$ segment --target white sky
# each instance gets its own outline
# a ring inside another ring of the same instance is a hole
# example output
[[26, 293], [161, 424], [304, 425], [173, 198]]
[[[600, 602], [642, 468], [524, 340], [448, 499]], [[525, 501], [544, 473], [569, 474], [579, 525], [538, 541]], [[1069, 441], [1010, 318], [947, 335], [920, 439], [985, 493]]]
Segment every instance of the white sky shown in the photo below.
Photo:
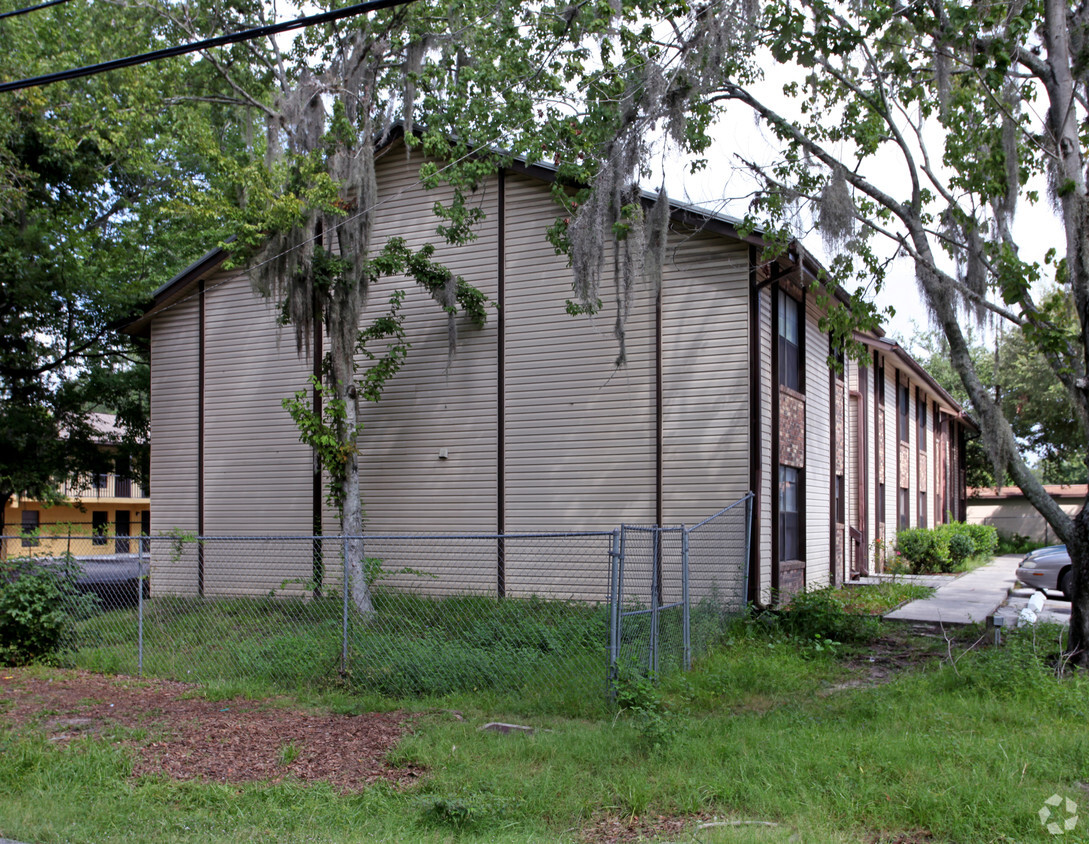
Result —
[[[738, 104], [716, 130], [716, 143], [708, 153], [709, 167], [695, 174], [688, 173], [685, 162], [674, 158], [667, 162], [655, 178], [660, 182], [664, 176], [670, 198], [702, 205], [740, 218], [744, 215], [756, 183], [741, 165], [738, 156], [760, 162], [772, 161], [777, 149], [773, 136], [757, 126], [748, 108]], [[915, 335], [930, 328], [929, 318], [920, 297], [911, 260], [900, 258], [890, 267], [885, 286], [876, 298], [878, 306], [895, 308], [895, 315], [886, 321], [885, 331], [911, 348]], [[1034, 207], [1022, 199], [1013, 228], [1024, 259], [1041, 262], [1048, 248], [1055, 247], [1062, 253], [1064, 236], [1061, 223], [1044, 199]], [[906, 172], [897, 154], [891, 152], [872, 159], [861, 172], [893, 195], [906, 194], [908, 183]], [[778, 68], [778, 81], [769, 77], [757, 92], [773, 106], [791, 112], [790, 104], [781, 93], [782, 81], [789, 77], [787, 69]], [[799, 230], [799, 235], [807, 250], [827, 264], [829, 258], [819, 232]], [[929, 141], [932, 158], [940, 158], [938, 135]], [[1031, 184], [1043, 198], [1046, 193], [1043, 184]], [[644, 185], [653, 190], [659, 186], [652, 181]]]

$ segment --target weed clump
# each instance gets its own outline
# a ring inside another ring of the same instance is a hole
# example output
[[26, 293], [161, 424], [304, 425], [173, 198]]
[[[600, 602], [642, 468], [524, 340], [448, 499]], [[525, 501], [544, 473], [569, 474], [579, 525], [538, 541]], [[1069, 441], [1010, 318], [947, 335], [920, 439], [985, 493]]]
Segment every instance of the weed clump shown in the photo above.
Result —
[[775, 620], [783, 631], [789, 635], [802, 640], [822, 644], [869, 642], [877, 638], [880, 632], [880, 623], [878, 619], [864, 612], [847, 608], [839, 595], [839, 591], [832, 588], [823, 588], [795, 594], [786, 605], [773, 611]]
[[626, 712], [633, 717], [641, 748], [647, 751], [663, 750], [676, 737], [678, 726], [675, 714], [667, 703], [665, 696], [655, 677], [629, 667], [620, 670], [616, 680], [616, 703], [620, 712]]

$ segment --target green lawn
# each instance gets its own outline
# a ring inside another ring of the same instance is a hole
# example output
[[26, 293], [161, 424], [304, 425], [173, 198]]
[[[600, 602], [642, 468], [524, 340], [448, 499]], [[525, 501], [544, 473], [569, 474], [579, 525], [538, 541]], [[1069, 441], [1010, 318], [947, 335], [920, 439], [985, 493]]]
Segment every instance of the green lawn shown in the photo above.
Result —
[[[511, 689], [452, 691], [396, 700], [422, 712], [414, 732], [396, 748], [391, 761], [424, 766], [429, 773], [405, 792], [382, 785], [345, 797], [324, 786], [200, 784], [129, 778], [131, 752], [102, 735], [57, 747], [40, 734], [8, 727], [0, 737], [0, 834], [26, 841], [488, 841], [511, 842], [578, 841], [604, 817], [624, 819], [672, 816], [776, 824], [693, 827], [662, 840], [702, 842], [1086, 841], [1086, 823], [1059, 838], [1042, 828], [1037, 812], [1053, 793], [1072, 798], [1089, 814], [1089, 682], [1080, 676], [1056, 680], [1050, 669], [1054, 630], [1016, 636], [1001, 647], [967, 651], [978, 630], [952, 643], [889, 632], [876, 646], [796, 641], [771, 624], [737, 624], [689, 675], [672, 674], [657, 688], [628, 673], [621, 684], [619, 710], [595, 714], [575, 712], [560, 699], [525, 706]], [[389, 696], [361, 695], [350, 686], [301, 692], [301, 702], [347, 711], [392, 704]], [[509, 719], [537, 726], [534, 736], [503, 736], [478, 731], [484, 721]], [[453, 720], [438, 708], [457, 708], [466, 720]]]

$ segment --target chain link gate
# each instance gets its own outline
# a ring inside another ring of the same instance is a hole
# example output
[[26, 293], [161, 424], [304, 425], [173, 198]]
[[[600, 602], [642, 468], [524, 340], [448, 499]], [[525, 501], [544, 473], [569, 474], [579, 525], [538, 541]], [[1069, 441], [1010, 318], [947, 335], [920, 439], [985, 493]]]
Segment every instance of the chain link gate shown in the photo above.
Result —
[[621, 672], [628, 670], [655, 677], [676, 669], [690, 670], [693, 658], [702, 655], [724, 630], [729, 619], [742, 613], [747, 605], [749, 552], [754, 495], [749, 493], [735, 503], [694, 526], [671, 527], [622, 525], [612, 559], [610, 622], [610, 685]]

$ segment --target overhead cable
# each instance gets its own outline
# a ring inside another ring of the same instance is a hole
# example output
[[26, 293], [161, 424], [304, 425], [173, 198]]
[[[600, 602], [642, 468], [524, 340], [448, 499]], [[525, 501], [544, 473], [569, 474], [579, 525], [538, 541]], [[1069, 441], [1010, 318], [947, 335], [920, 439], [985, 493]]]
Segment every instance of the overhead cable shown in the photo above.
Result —
[[[114, 70], [148, 63], [163, 59], [269, 36], [292, 30], [330, 22], [372, 11], [404, 5], [413, 0], [371, 0], [365, 2], [315, 15], [307, 16], [280, 23], [266, 25], [226, 35], [91, 65], [10, 82], [0, 83], [0, 93], [47, 85], [57, 82], [95, 75]], [[64, 0], [52, 0], [59, 3]]]
[[47, 0], [49, 1], [37, 5], [0, 13], [0, 19], [18, 16], [53, 6], [68, 2], [70, 0]]

